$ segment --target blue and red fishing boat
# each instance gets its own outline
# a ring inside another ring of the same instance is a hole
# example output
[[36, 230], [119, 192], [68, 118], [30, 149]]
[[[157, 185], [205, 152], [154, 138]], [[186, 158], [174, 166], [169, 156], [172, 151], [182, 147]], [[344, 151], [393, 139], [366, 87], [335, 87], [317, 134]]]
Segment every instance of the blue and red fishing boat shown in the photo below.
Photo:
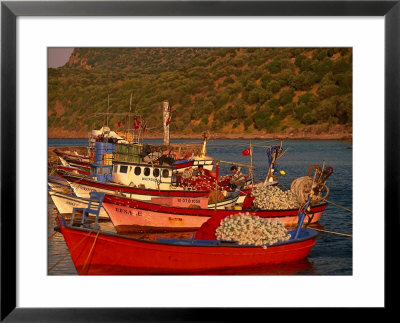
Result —
[[317, 234], [315, 230], [301, 228], [304, 220], [304, 213], [299, 211], [299, 220], [297, 228], [287, 232], [292, 235], [289, 240], [262, 247], [253, 245], [241, 245], [236, 242], [228, 241], [194, 239], [179, 239], [155, 238], [154, 241], [143, 240], [101, 231], [95, 227], [75, 227], [68, 223], [62, 217], [58, 217], [59, 226], [69, 250], [76, 269], [79, 275], [146, 275], [197, 274], [212, 271], [249, 268], [298, 261], [307, 257], [315, 243]]

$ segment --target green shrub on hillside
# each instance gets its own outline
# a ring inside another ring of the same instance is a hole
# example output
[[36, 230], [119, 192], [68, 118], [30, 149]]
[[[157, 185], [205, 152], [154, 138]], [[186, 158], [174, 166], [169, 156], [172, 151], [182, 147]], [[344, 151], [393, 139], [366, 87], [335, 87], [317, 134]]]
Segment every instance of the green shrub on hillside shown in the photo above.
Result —
[[279, 60], [275, 59], [273, 61], [267, 64], [267, 68], [271, 74], [276, 74], [280, 72], [281, 70], [281, 64]]
[[293, 98], [295, 94], [295, 92], [293, 88], [289, 88], [289, 89], [284, 90], [280, 93], [279, 102], [281, 106], [285, 105], [291, 102], [292, 102]]
[[273, 92], [271, 93], [275, 93], [279, 91], [281, 87], [281, 85], [278, 81], [274, 80], [272, 80], [267, 84], [266, 88], [267, 90]]
[[[283, 128], [280, 124], [282, 119], [296, 120], [304, 125], [323, 123], [352, 125], [352, 48], [141, 48], [76, 48], [73, 54], [76, 65], [48, 69], [48, 124], [50, 128], [80, 129], [93, 127], [93, 122], [88, 121], [90, 114], [97, 112], [107, 112], [108, 94], [110, 99], [109, 112], [129, 112], [129, 100], [132, 92], [132, 108], [146, 118], [149, 128], [153, 127], [162, 132], [161, 101], [168, 100], [175, 109], [171, 129], [182, 132], [198, 132], [209, 128], [213, 131], [221, 131], [224, 127], [243, 124], [245, 129], [270, 130]], [[192, 120], [196, 127], [188, 127]], [[212, 113], [214, 121], [208, 124]], [[119, 121], [112, 119], [115, 124]]]

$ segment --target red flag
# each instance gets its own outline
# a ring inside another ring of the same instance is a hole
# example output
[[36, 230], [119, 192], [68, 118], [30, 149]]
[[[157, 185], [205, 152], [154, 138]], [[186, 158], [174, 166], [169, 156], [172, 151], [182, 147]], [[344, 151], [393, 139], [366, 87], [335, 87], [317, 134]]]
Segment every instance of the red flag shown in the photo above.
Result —
[[171, 111], [171, 107], [172, 106], [168, 105], [168, 111]]
[[143, 124], [141, 125], [143, 132], [145, 131], [147, 127], [146, 124]]
[[129, 117], [129, 115], [126, 115], [126, 119], [130, 118]]
[[171, 115], [170, 115], [167, 120], [166, 122], [166, 126], [168, 126], [170, 123], [171, 119]]
[[118, 125], [119, 128], [122, 124], [121, 122], [118, 122], [117, 126]]
[[134, 129], [138, 129], [141, 123], [138, 119], [135, 118], [134, 125], [133, 123]]
[[247, 149], [246, 149], [242, 151], [242, 155], [246, 156], [251, 155], [251, 149], [249, 148]]

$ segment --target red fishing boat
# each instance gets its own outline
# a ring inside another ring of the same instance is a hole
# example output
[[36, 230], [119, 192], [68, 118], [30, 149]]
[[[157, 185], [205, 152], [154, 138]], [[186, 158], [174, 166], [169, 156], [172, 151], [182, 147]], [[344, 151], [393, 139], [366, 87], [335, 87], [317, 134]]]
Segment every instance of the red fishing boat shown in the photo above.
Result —
[[73, 154], [69, 152], [59, 151], [61, 150], [56, 149], [54, 151], [59, 158], [63, 166], [67, 167], [76, 168], [86, 171], [90, 172], [90, 160], [88, 156], [85, 156], [77, 154]]
[[[118, 232], [150, 231], [154, 232], [163, 231], [185, 231], [196, 230], [205, 222], [213, 216], [225, 216], [247, 212], [252, 215], [268, 219], [276, 218], [280, 220], [287, 226], [297, 225], [299, 209], [281, 210], [256, 210], [199, 208], [179, 207], [116, 196], [105, 195], [103, 205], [115, 227]], [[314, 223], [319, 221], [327, 205], [326, 203], [320, 203], [312, 206], [308, 212], [306, 221]]]
[[[55, 152], [60, 159], [63, 165], [66, 166], [78, 168], [86, 170], [90, 173], [90, 163], [89, 159], [80, 155], [75, 156], [74, 154], [68, 153], [63, 153], [65, 152], [55, 150]], [[184, 170], [190, 168], [195, 168], [201, 165], [208, 170], [212, 170], [214, 162], [212, 159], [177, 159], [173, 161], [172, 166], [179, 170]]]
[[234, 242], [227, 242], [215, 240], [177, 239], [157, 239], [153, 241], [147, 241], [100, 231], [88, 228], [79, 228], [68, 225], [63, 217], [58, 217], [59, 226], [71, 255], [72, 260], [79, 275], [149, 275], [190, 274], [205, 273], [212, 271], [249, 268], [297, 261], [307, 257], [315, 243], [317, 231], [309, 229], [302, 229], [298, 231], [289, 231], [291, 238], [286, 241], [271, 245], [266, 248], [252, 245], [240, 245]]
[[[153, 197], [183, 197], [194, 198], [208, 196], [212, 190], [223, 191], [225, 195], [234, 191], [238, 184], [241, 189], [237, 203], [242, 203], [246, 195], [256, 186], [277, 185], [276, 181], [270, 181], [271, 176], [267, 175], [266, 181], [254, 184], [252, 174], [244, 175], [239, 184], [239, 172], [237, 178], [238, 182], [231, 182], [232, 175], [219, 177], [219, 162], [231, 164], [236, 166], [242, 166], [254, 169], [252, 165], [246, 165], [222, 161], [216, 161], [216, 174], [206, 168], [206, 166], [212, 168], [214, 161], [206, 156], [206, 135], [204, 139], [200, 155], [191, 160], [176, 161], [173, 163], [151, 162], [151, 158], [145, 162], [141, 160], [141, 145], [125, 145], [111, 142], [94, 141], [93, 159], [94, 163], [90, 163], [90, 173], [80, 173], [78, 177], [73, 168], [54, 168], [58, 175], [69, 181], [77, 197], [88, 198], [91, 191], [102, 192], [109, 195], [119, 195], [140, 200], [149, 200]], [[267, 174], [272, 174], [270, 169]], [[125, 156], [131, 156], [129, 160]], [[280, 150], [282, 146], [277, 146]]]
[[117, 194], [126, 196], [130, 198], [145, 200], [149, 200], [153, 197], [188, 197], [192, 198], [208, 196], [210, 192], [208, 191], [203, 191], [185, 190], [181, 188], [161, 189], [155, 189], [134, 187], [108, 182], [110, 183], [101, 182], [84, 177], [71, 174], [70, 172], [58, 171], [57, 174], [68, 181], [78, 197], [89, 198], [89, 193], [95, 191], [102, 192], [106, 194], [115, 195]]
[[56, 172], [59, 171], [69, 172], [73, 174], [90, 175], [90, 171], [74, 167], [65, 166], [59, 165], [54, 165], [53, 168]]
[[57, 156], [66, 159], [64, 158], [69, 158], [73, 160], [90, 163], [89, 162], [89, 156], [81, 155], [77, 154], [70, 153], [72, 152], [63, 151], [56, 149], [55, 148], [54, 152]]

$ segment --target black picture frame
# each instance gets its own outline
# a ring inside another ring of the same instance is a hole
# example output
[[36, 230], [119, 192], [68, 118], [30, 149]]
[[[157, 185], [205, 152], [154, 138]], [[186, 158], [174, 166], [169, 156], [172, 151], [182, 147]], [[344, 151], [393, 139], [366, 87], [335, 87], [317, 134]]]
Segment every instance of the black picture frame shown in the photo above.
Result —
[[[395, 238], [399, 237], [399, 141], [399, 136], [400, 78], [400, 1], [394, 1], [120, 1], [75, 1], [71, 2], [49, 1], [2, 1], [1, 6], [1, 289], [1, 321], [10, 322], [82, 322], [86, 321], [109, 322], [124, 322], [128, 321], [151, 322], [172, 321], [176, 322], [199, 321], [235, 321], [247, 314], [254, 318], [259, 314], [261, 319], [268, 319], [262, 309], [226, 308], [156, 308], [83, 308], [79, 309], [63, 308], [16, 308], [16, 187], [16, 136], [17, 132], [16, 113], [16, 20], [18, 16], [382, 16], [385, 20], [385, 160], [385, 170], [379, 170], [384, 176], [385, 205], [381, 207], [385, 214], [385, 305], [383, 309], [386, 313], [395, 306], [393, 301], [398, 283], [398, 274], [393, 273], [396, 267], [395, 259], [398, 255], [397, 244]], [[340, 314], [336, 311], [329, 311], [330, 318]], [[278, 313], [290, 315], [286, 308]]]

